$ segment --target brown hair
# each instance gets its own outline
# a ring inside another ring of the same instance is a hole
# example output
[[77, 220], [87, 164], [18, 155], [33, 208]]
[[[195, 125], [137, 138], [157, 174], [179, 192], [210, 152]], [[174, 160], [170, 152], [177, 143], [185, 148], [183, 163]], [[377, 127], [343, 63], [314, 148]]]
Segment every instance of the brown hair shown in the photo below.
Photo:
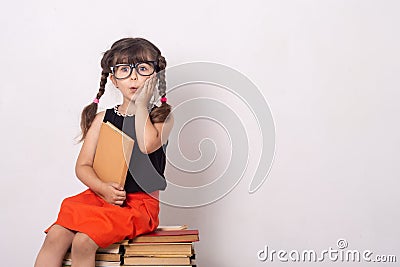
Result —
[[[115, 42], [110, 49], [105, 52], [101, 61], [101, 67], [102, 69], [99, 90], [95, 98], [99, 100], [104, 93], [108, 77], [111, 72], [111, 67], [117, 64], [124, 63], [134, 63], [140, 61], [146, 61], [150, 59], [156, 61], [156, 71], [159, 82], [158, 87], [160, 97], [166, 97], [166, 83], [165, 76], [166, 60], [161, 54], [160, 50], [153, 44], [147, 40], [142, 38], [124, 38]], [[94, 102], [84, 108], [82, 113], [80, 127], [81, 125], [82, 135], [80, 141], [83, 141], [97, 113], [98, 104]], [[171, 106], [163, 101], [159, 107], [155, 106], [152, 109], [150, 113], [150, 118], [153, 123], [165, 121], [171, 110]]]

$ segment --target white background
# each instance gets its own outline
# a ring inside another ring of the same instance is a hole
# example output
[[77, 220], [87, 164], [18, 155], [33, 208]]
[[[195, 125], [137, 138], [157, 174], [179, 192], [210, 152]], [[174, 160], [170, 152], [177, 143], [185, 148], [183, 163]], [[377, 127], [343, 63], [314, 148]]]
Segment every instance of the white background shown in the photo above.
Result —
[[[226, 1], [55, 1], [38, 1], [11, 1], [0, 10], [1, 93], [0, 97], [1, 135], [1, 242], [2, 266], [32, 266], [44, 237], [43, 230], [55, 220], [62, 199], [83, 190], [84, 186], [75, 178], [74, 164], [81, 145], [75, 144], [74, 137], [78, 135], [81, 109], [92, 100], [98, 90], [101, 57], [114, 41], [127, 36], [148, 38], [161, 49], [170, 66], [193, 61], [208, 61], [224, 64], [240, 71], [255, 83], [268, 101], [276, 124], [276, 155], [271, 171], [265, 183], [255, 194], [248, 194], [247, 188], [256, 167], [256, 163], [250, 163], [242, 182], [222, 200], [201, 208], [177, 208], [161, 205], [161, 224], [187, 224], [200, 231], [200, 241], [196, 245], [198, 266], [308, 266], [308, 263], [259, 262], [256, 253], [266, 245], [275, 250], [313, 249], [319, 251], [336, 246], [337, 239], [346, 238], [350, 249], [371, 250], [376, 254], [395, 254], [400, 261], [399, 164], [400, 128], [398, 124], [400, 95], [398, 74], [400, 70], [399, 1], [242, 1], [238, 2]], [[110, 85], [101, 103], [102, 109], [118, 103], [118, 94]], [[330, 266], [360, 266], [352, 263], [339, 262], [332, 264], [327, 260], [323, 263]]]

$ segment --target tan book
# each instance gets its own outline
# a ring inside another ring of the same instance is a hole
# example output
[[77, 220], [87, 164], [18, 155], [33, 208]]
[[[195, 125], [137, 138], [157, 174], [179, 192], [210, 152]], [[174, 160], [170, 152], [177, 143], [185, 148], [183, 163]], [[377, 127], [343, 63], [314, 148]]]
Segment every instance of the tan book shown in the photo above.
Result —
[[108, 253], [110, 254], [115, 253], [119, 253], [120, 249], [120, 245], [119, 243], [115, 243], [108, 246], [109, 247], [103, 248], [99, 247], [97, 250], [97, 253]]
[[124, 239], [124, 240], [119, 241], [121, 242], [115, 242], [122, 245], [126, 245], [129, 244], [129, 240], [128, 239]]
[[150, 255], [154, 256], [158, 255], [191, 256], [192, 254], [192, 243], [186, 243], [180, 242], [182, 243], [133, 243], [129, 245], [124, 245], [125, 251], [125, 256], [132, 255], [130, 256], [143, 255]]
[[[105, 261], [120, 262], [121, 258], [121, 254], [115, 253], [96, 253], [95, 257], [96, 261]], [[66, 252], [68, 253], [64, 256], [64, 260], [71, 260], [71, 256], [70, 252]]]
[[170, 231], [183, 230], [188, 229], [188, 225], [159, 225], [157, 228], [157, 230]]
[[[130, 266], [139, 267], [196, 267], [196, 265], [189, 264], [191, 265], [131, 265]], [[121, 265], [122, 266], [128, 266], [130, 265]], [[63, 267], [65, 267], [64, 265]]]
[[124, 257], [124, 265], [190, 265], [192, 260], [188, 257], [146, 257], [138, 256], [136, 257]]
[[[196, 267], [196, 265], [131, 265], [131, 266], [140, 267]], [[121, 266], [125, 266], [125, 265], [121, 265]], [[130, 265], [126, 265], [127, 266], [128, 266]], [[63, 267], [65, 267], [64, 265]]]
[[[119, 262], [101, 261], [97, 261], [96, 259], [95, 264], [95, 266], [98, 267], [108, 267], [121, 266], [121, 263]], [[72, 260], [63, 260], [62, 265], [64, 267], [64, 266], [68, 266], [68, 267], [72, 266]]]
[[[114, 261], [114, 259], [120, 260], [121, 254], [119, 254], [121, 251], [121, 244], [119, 243], [114, 243], [108, 246], [109, 247], [103, 248], [99, 247], [96, 252], [96, 260]], [[71, 259], [71, 249], [70, 247], [64, 257], [65, 260]], [[111, 255], [116, 255], [114, 256]]]
[[152, 265], [154, 264], [150, 265], [120, 265], [123, 266], [127, 266], [144, 267], [195, 267], [197, 266], [195, 262], [194, 261], [192, 262], [188, 265], [184, 264], [186, 265], [178, 264], [180, 265], [170, 265], [172, 264], [164, 265]]
[[101, 126], [100, 132], [97, 145], [93, 164], [93, 168], [100, 179], [105, 182], [115, 182], [123, 186], [124, 186], [129, 164], [134, 144], [134, 140], [109, 122], [103, 122]]
[[112, 261], [119, 262], [121, 259], [121, 255], [116, 253], [117, 254], [112, 254], [106, 253], [104, 254], [100, 253], [99, 253], [95, 255], [96, 262], [97, 261]]

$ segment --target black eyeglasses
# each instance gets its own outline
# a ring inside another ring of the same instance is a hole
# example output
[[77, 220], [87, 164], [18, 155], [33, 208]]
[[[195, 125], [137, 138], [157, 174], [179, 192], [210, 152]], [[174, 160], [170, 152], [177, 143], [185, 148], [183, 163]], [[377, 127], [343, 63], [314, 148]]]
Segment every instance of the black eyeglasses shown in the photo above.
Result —
[[131, 76], [133, 69], [135, 69], [138, 74], [142, 76], [149, 76], [153, 74], [156, 70], [157, 66], [156, 61], [146, 61], [142, 62], [138, 62], [134, 64], [118, 64], [112, 67], [111, 66], [111, 71], [115, 78], [118, 79], [125, 79]]

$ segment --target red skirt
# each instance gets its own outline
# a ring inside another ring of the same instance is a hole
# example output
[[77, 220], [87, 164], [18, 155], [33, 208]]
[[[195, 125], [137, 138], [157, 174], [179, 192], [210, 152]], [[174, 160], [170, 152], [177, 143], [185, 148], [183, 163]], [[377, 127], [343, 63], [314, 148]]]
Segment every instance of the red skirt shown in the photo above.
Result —
[[[77, 195], [64, 199], [61, 205], [60, 211], [56, 222], [52, 225], [57, 224], [73, 231], [85, 233], [100, 247], [105, 247], [125, 239], [131, 239], [139, 235], [156, 230], [159, 223], [159, 200], [146, 193], [140, 192], [127, 194], [127, 196], [123, 206], [113, 205], [108, 203], [89, 189]], [[51, 226], [44, 231], [47, 233]]]

